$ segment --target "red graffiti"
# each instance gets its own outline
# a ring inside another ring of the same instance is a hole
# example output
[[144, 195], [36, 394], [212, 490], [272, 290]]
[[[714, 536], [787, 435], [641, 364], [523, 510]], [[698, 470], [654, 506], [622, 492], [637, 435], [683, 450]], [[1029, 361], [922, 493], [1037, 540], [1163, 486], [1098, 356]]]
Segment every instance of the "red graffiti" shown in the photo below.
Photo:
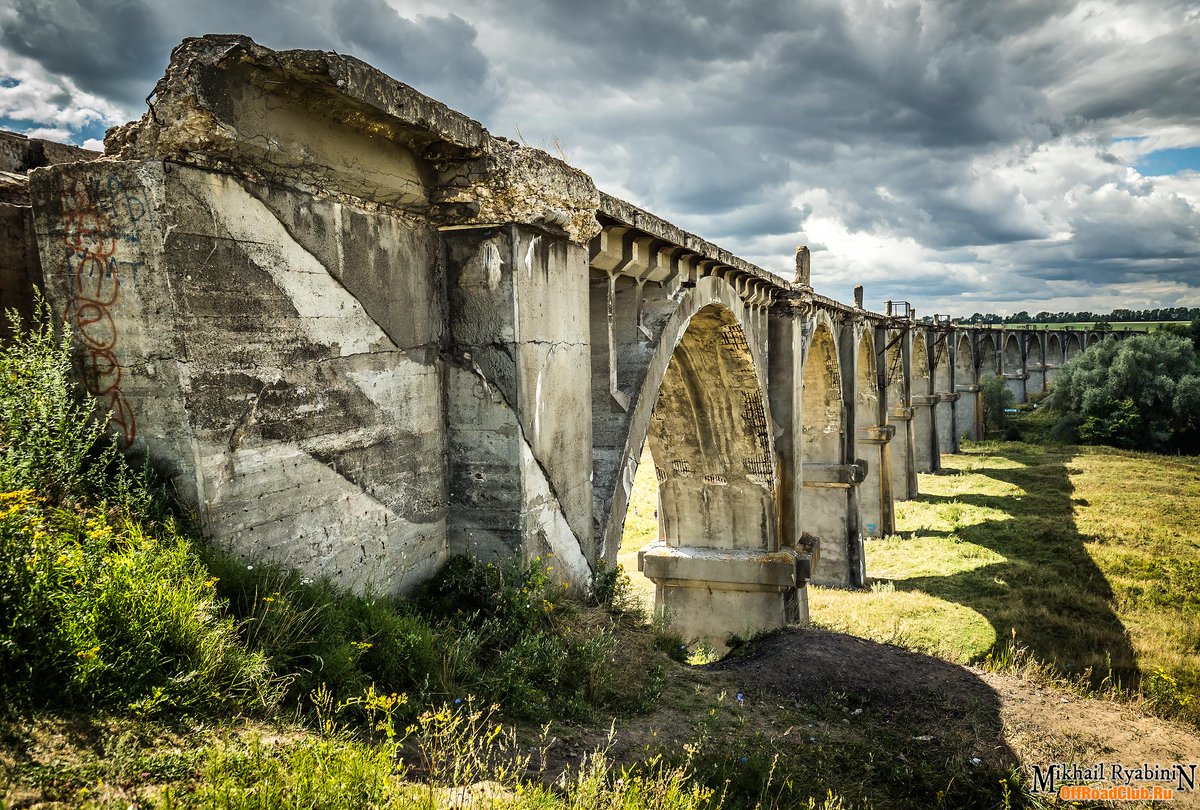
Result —
[[78, 179], [66, 181], [61, 200], [68, 300], [64, 314], [84, 346], [84, 376], [87, 389], [111, 414], [112, 423], [119, 428], [126, 447], [132, 444], [137, 434], [136, 421], [129, 403], [122, 391], [122, 367], [117, 355], [119, 332], [110, 308], [117, 304], [121, 293], [120, 263], [118, 259], [118, 238], [113, 229], [111, 219], [97, 202], [95, 188]]

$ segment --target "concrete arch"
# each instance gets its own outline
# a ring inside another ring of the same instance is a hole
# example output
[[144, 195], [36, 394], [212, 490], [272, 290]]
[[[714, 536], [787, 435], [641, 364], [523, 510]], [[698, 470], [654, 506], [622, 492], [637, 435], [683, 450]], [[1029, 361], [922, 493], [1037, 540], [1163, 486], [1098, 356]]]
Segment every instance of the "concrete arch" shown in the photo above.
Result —
[[[913, 393], [911, 400], [912, 405], [911, 438], [913, 454], [912, 464], [905, 467], [906, 478], [909, 467], [914, 472], [931, 472], [938, 468], [938, 443], [936, 433], [936, 410], [938, 399], [935, 395], [935, 389], [926, 332], [922, 330], [916, 330], [912, 344], [911, 384]], [[908, 482], [909, 498], [917, 494], [917, 482], [914, 474]], [[896, 460], [893, 454], [893, 471], [897, 472]], [[901, 479], [894, 473], [894, 481], [898, 483]]]
[[1018, 403], [1026, 401], [1026, 383], [1028, 375], [1024, 353], [1018, 336], [1012, 332], [1003, 337], [1003, 354], [1001, 360], [1001, 366], [1006, 385], [1013, 396], [1013, 401]]
[[1088, 334], [1086, 339], [1085, 348], [1089, 348], [1095, 345], [1100, 342], [1101, 338], [1099, 333], [1093, 332]]
[[1064, 362], [1069, 362], [1082, 351], [1083, 347], [1080, 335], [1076, 333], [1069, 333], [1064, 340]]
[[956, 402], [959, 397], [954, 388], [952, 356], [950, 350], [953, 337], [952, 333], [941, 333], [936, 335], [932, 351], [933, 379], [933, 394], [938, 398], [935, 407], [935, 421], [938, 449], [937, 465], [934, 469], [940, 469], [940, 453], [958, 453], [958, 435], [956, 429]]
[[879, 537], [889, 532], [884, 520], [889, 510], [883, 503], [886, 492], [884, 482], [884, 468], [890, 464], [886, 450], [887, 437], [881, 436], [879, 422], [879, 395], [874, 330], [868, 327], [859, 336], [855, 350], [854, 399], [854, 440], [860, 456], [867, 461], [866, 475], [858, 490], [859, 500], [860, 525], [864, 536]]
[[[723, 338], [710, 341], [713, 351], [727, 353], [731, 350], [743, 355], [753, 372], [765, 425], [770, 425], [770, 414], [763, 384], [763, 371], [765, 364], [756, 340], [747, 340], [747, 334], [752, 328], [748, 309], [732, 287], [717, 277], [707, 275], [686, 291], [658, 334], [655, 349], [649, 360], [640, 388], [630, 407], [618, 475], [615, 481], [596, 480], [593, 484], [598, 517], [604, 516], [604, 524], [597, 527], [601, 543], [601, 558], [615, 565], [634, 478], [644, 445], [650, 432], [653, 413], [674, 355], [697, 314], [709, 307], [725, 311], [725, 316], [709, 315], [696, 324], [702, 329], [726, 330]], [[743, 406], [754, 408], [757, 414], [758, 403], [736, 400], [726, 391], [724, 405], [731, 414], [739, 414]], [[745, 364], [731, 364], [729, 368], [745, 368]], [[745, 382], [739, 373], [739, 385], [745, 388]], [[731, 341], [728, 347], [722, 340]], [[651, 453], [656, 453], [652, 442]]]
[[1045, 387], [1049, 388], [1052, 384], [1055, 377], [1065, 361], [1063, 342], [1062, 338], [1056, 333], [1051, 333], [1045, 341], [1045, 354], [1044, 358], [1045, 374]]
[[1012, 373], [1023, 371], [1024, 367], [1024, 360], [1019, 341], [1016, 334], [1010, 333], [1005, 338], [1004, 345], [1003, 368], [1006, 373]]
[[887, 348], [885, 361], [887, 365], [886, 370], [889, 405], [904, 399], [906, 392], [906, 384], [903, 361], [903, 342], [906, 336], [899, 330], [888, 330], [886, 334], [887, 342]]
[[1026, 381], [1025, 386], [1026, 398], [1032, 395], [1045, 393], [1046, 387], [1046, 333], [1041, 331], [1029, 331], [1024, 334]]
[[989, 376], [997, 376], [1000, 372], [1000, 357], [997, 345], [997, 337], [991, 333], [980, 335], [978, 349], [978, 371], [980, 379]]
[[711, 304], [696, 312], [676, 347], [657, 393], [648, 433], [659, 486], [659, 538], [671, 547], [696, 546], [705, 548], [770, 550], [775, 546], [775, 483], [774, 460], [765, 396], [743, 328], [731, 311], [720, 304]]
[[972, 384], [975, 380], [977, 365], [975, 357], [975, 351], [970, 334], [965, 332], [959, 334], [954, 357], [955, 377], [956, 385]]
[[801, 494], [800, 527], [808, 543], [819, 548], [814, 567], [813, 581], [824, 584], [846, 584], [850, 561], [848, 516], [851, 481], [844, 462], [846, 425], [842, 375], [835, 329], [830, 319], [819, 315], [809, 338], [803, 364], [803, 416], [801, 441], [804, 479]]
[[[955, 390], [959, 397], [955, 404], [955, 429], [958, 436], [977, 440], [983, 437], [979, 421], [980, 413], [978, 408], [979, 374], [979, 365], [971, 333], [964, 332], [959, 335], [955, 351], [954, 372]], [[981, 341], [987, 336], [980, 336]]]
[[[918, 363], [915, 351], [915, 337], [912, 330], [891, 329], [885, 331], [887, 351], [884, 358], [885, 366], [888, 422], [895, 426], [895, 438], [890, 444], [890, 458], [892, 493], [895, 500], [909, 500], [915, 492], [915, 475], [910, 477], [909, 470], [912, 465], [914, 407], [910, 404], [913, 391], [927, 388], [927, 369], [924, 386], [918, 383]], [[924, 353], [922, 340], [922, 362], [928, 363]]]
[[1058, 334], [1051, 334], [1047, 341], [1047, 346], [1045, 356], [1045, 361], [1048, 366], [1056, 367], [1060, 367], [1065, 360], [1064, 355], [1063, 343]]

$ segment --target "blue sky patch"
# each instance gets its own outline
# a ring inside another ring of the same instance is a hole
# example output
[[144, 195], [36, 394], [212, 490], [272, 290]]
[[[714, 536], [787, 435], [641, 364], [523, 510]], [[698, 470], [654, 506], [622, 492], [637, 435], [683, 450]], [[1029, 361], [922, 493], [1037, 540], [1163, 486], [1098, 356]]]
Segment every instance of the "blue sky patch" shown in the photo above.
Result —
[[1171, 175], [1185, 170], [1200, 171], [1200, 146], [1158, 150], [1147, 154], [1137, 160], [1135, 166], [1143, 176], [1156, 176]]

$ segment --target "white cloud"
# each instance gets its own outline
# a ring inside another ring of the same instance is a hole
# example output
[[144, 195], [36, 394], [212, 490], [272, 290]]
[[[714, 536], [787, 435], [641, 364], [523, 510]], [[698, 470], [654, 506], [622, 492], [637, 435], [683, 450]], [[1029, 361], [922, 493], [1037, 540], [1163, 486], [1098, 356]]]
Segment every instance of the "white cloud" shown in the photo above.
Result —
[[129, 119], [128, 112], [116, 104], [97, 95], [81, 91], [72, 78], [48, 73], [36, 60], [20, 56], [0, 47], [0, 75], [7, 80], [0, 87], [0, 117], [30, 121], [47, 134], [35, 137], [70, 139], [72, 133], [92, 124], [113, 125]]

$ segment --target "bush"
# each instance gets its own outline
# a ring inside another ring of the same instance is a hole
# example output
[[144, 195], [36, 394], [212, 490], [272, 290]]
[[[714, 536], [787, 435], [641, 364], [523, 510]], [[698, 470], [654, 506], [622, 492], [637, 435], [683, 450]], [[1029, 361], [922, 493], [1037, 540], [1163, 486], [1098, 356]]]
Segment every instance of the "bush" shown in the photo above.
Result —
[[1012, 391], [1007, 387], [1004, 377], [997, 375], [983, 376], [981, 383], [984, 429], [986, 435], [1006, 430], [1010, 424], [1006, 410], [1012, 405], [1014, 399]]
[[223, 707], [259, 709], [272, 705], [278, 692], [263, 657], [246, 651], [239, 643], [232, 621], [223, 616], [209, 577], [186, 539], [166, 526], [160, 537], [150, 536], [134, 523], [113, 524], [100, 510], [73, 512], [49, 507], [29, 490], [0, 494], [0, 671], [6, 673], [0, 691], [9, 701], [35, 706], [68, 705], [155, 710], [166, 707], [188, 709]]
[[406, 694], [403, 712], [414, 718], [422, 708], [474, 695], [498, 703], [510, 717], [587, 719], [597, 712], [633, 712], [650, 707], [661, 686], [665, 658], [655, 648], [655, 636], [640, 613], [628, 610], [627, 578], [603, 571], [590, 598], [567, 593], [543, 562], [483, 564], [467, 558], [454, 558], [410, 601], [388, 596], [353, 594], [275, 566], [242, 561], [192, 542], [178, 527], [146, 475], [130, 468], [107, 431], [107, 424], [73, 388], [69, 344], [55, 335], [45, 303], [39, 305], [40, 322], [0, 351], [0, 440], [0, 542], [0, 696], [29, 705], [198, 709], [268, 707], [280, 700], [312, 710], [313, 701], [355, 706], [368, 694]]
[[1055, 433], [1065, 438], [1073, 435], [1083, 442], [1108, 444], [1129, 449], [1200, 453], [1200, 358], [1189, 339], [1161, 331], [1120, 340], [1102, 340], [1066, 364], [1058, 376], [1048, 402], [1062, 416]]
[[51, 503], [92, 500], [110, 493], [124, 469], [114, 438], [108, 435], [105, 419], [94, 417], [92, 405], [73, 382], [70, 337], [57, 335], [48, 305], [40, 298], [36, 304], [37, 321], [25, 330], [15, 312], [7, 312], [13, 336], [0, 355], [0, 491], [32, 490]]

